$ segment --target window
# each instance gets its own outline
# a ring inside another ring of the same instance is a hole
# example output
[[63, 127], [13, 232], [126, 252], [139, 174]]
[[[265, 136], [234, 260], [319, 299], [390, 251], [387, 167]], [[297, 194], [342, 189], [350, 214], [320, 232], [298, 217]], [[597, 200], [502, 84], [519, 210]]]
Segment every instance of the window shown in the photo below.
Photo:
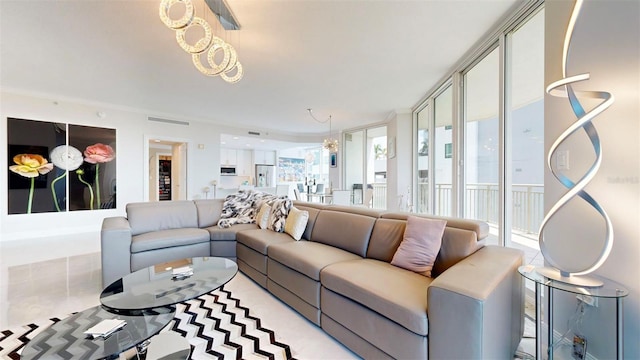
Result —
[[343, 145], [345, 159], [344, 174], [344, 183], [347, 189], [352, 191], [351, 203], [379, 209], [386, 209], [387, 199], [386, 200], [387, 188], [386, 178], [387, 168], [387, 127], [378, 127], [344, 133], [344, 147]]
[[463, 108], [464, 116], [464, 172], [463, 217], [487, 221], [492, 227], [487, 243], [497, 244], [500, 207], [499, 184], [499, 155], [500, 150], [499, 117], [499, 49], [495, 48], [464, 74], [464, 104]]
[[540, 225], [544, 216], [544, 172], [545, 164], [544, 129], [544, 11], [540, 12], [507, 36], [509, 69], [508, 75], [511, 80], [511, 88], [506, 90], [510, 99], [510, 105], [507, 109], [508, 133], [510, 137], [510, 148], [507, 148], [509, 169], [511, 177], [507, 183], [506, 193], [511, 195], [511, 230], [505, 240], [506, 245], [521, 248], [531, 257], [537, 252], [527, 251], [538, 248], [537, 238]]
[[490, 226], [490, 235], [486, 243], [500, 244], [524, 249], [528, 264], [538, 257], [537, 232], [543, 216], [544, 130], [543, 124], [544, 74], [544, 10], [533, 4], [518, 21], [504, 26], [501, 32], [483, 49], [478, 49], [481, 55], [463, 60], [464, 64], [420, 105], [414, 113], [416, 124], [416, 211], [435, 215], [458, 216], [486, 221]]
[[452, 143], [446, 143], [444, 149], [444, 155], [445, 159], [448, 159], [452, 158]]
[[[417, 113], [417, 146], [417, 171], [418, 175], [416, 192], [417, 198], [415, 211], [419, 213], [428, 213], [430, 209], [429, 200], [429, 195], [430, 193], [429, 186], [429, 116], [428, 111], [430, 110], [429, 106], [425, 107]], [[403, 203], [405, 204], [405, 210], [409, 211], [413, 210], [410, 205], [409, 199], [405, 199]]]
[[352, 194], [351, 201], [352, 204], [362, 204], [363, 200], [364, 166], [364, 130], [355, 131], [346, 133], [345, 132], [343, 145], [344, 153], [344, 179], [345, 189], [351, 190]]
[[[363, 205], [378, 209], [386, 209], [387, 199], [386, 200], [387, 188], [386, 178], [387, 166], [387, 129], [385, 125], [382, 127], [370, 128], [366, 130], [367, 138], [367, 164], [366, 171], [367, 189], [373, 193], [369, 204]], [[365, 195], [364, 200], [367, 201], [367, 192], [365, 189]]]
[[453, 94], [452, 87], [448, 86], [445, 90], [435, 97], [434, 104], [434, 142], [435, 149], [433, 162], [434, 160], [434, 214], [442, 216], [452, 216], [453, 182], [453, 130], [453, 109], [452, 105], [453, 99]]

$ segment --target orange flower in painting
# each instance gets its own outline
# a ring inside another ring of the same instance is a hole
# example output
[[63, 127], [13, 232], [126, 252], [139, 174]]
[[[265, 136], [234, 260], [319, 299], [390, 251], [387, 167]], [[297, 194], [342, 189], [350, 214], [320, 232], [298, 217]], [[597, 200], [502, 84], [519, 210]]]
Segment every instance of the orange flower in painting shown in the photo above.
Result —
[[85, 161], [92, 164], [104, 163], [112, 161], [115, 157], [115, 152], [111, 146], [100, 143], [95, 143], [97, 144], [87, 146], [84, 152]]
[[9, 169], [15, 173], [28, 178], [34, 178], [40, 175], [43, 175], [49, 172], [53, 169], [53, 164], [49, 163], [45, 158], [40, 155], [32, 154], [19, 154], [12, 157], [15, 164], [10, 166]]

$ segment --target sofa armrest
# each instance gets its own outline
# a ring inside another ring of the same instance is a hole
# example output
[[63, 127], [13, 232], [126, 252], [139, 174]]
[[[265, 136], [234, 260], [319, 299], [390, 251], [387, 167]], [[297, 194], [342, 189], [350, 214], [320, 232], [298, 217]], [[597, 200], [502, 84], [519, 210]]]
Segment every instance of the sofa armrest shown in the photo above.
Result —
[[524, 253], [519, 250], [496, 246], [485, 246], [439, 275], [430, 285], [428, 291], [429, 349], [429, 359], [467, 359], [512, 358], [522, 336], [524, 324], [524, 282], [517, 269], [524, 261]]
[[102, 271], [102, 280], [103, 288], [125, 275], [131, 273], [131, 250], [132, 234], [129, 222], [126, 217], [108, 217], [103, 220], [101, 232], [101, 249]]

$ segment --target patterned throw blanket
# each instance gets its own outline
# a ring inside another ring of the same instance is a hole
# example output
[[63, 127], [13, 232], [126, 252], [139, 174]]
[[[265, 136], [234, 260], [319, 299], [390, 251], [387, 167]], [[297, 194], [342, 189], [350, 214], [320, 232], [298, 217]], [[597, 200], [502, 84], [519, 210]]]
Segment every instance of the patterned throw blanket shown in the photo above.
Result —
[[271, 205], [278, 197], [275, 195], [258, 191], [250, 190], [242, 190], [237, 193], [228, 195], [224, 202], [221, 216], [218, 225], [221, 228], [228, 228], [235, 224], [246, 224], [255, 223], [255, 217], [261, 206], [265, 202]]

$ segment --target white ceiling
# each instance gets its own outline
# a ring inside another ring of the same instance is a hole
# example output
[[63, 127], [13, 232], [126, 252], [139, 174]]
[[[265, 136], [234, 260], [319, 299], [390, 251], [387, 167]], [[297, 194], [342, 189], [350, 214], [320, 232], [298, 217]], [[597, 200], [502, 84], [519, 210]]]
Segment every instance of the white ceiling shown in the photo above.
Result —
[[[227, 0], [242, 27], [240, 31], [217, 34], [235, 46], [245, 70], [245, 77], [238, 84], [228, 84], [218, 77], [206, 77], [195, 69], [188, 55], [177, 45], [173, 31], [164, 26], [158, 16], [159, 0], [136, 0], [16, 1], [0, 0], [0, 85], [5, 89], [45, 94], [142, 109], [150, 115], [227, 124], [261, 131], [269, 130], [287, 134], [319, 134], [328, 132], [327, 126], [313, 121], [305, 110], [311, 106], [318, 119], [333, 115], [333, 128], [343, 130], [383, 121], [394, 111], [412, 108], [428, 90], [447, 73], [456, 61], [518, 4], [518, 0], [423, 0]], [[203, 0], [195, 0], [197, 16], [205, 12]], [[214, 17], [209, 15], [204, 18], [213, 24]]]

